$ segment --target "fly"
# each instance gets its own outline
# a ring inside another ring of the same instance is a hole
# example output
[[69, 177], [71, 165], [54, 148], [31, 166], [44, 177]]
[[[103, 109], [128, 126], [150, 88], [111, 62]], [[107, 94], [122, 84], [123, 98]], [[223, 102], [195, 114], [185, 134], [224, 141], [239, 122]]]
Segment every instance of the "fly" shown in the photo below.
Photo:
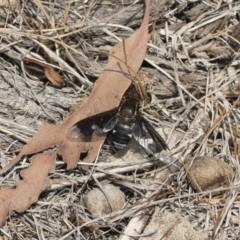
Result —
[[68, 135], [69, 138], [82, 139], [90, 137], [94, 134], [98, 135], [109, 132], [110, 138], [117, 149], [122, 149], [127, 146], [129, 142], [132, 137], [150, 154], [154, 155], [155, 157], [160, 158], [160, 153], [164, 150], [168, 150], [168, 146], [162, 137], [158, 133], [151, 124], [147, 121], [139, 110], [141, 101], [139, 95], [132, 85], [127, 91], [124, 97], [120, 106], [111, 110], [94, 115], [81, 120], [69, 130]]

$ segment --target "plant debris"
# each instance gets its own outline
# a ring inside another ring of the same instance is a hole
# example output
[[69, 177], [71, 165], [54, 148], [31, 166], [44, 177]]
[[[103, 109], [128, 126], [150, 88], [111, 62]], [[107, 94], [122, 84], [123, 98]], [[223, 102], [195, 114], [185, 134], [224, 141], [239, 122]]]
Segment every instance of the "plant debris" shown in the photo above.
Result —
[[[240, 6], [238, 1], [164, 1], [151, 0], [149, 19], [142, 20], [150, 0], [142, 1], [30, 1], [0, 0], [0, 139], [1, 180], [0, 199], [2, 203], [0, 208], [1, 224], [0, 238], [43, 239], [133, 239], [154, 236], [156, 230], [163, 229], [160, 236], [169, 239], [185, 234], [190, 239], [231, 239], [237, 239], [240, 219], [238, 200], [240, 137], [238, 124], [240, 119], [239, 104], [240, 83], [239, 78], [239, 14]], [[137, 77], [148, 83], [147, 91], [150, 102], [141, 109], [147, 119], [160, 133], [168, 144], [171, 154], [171, 163], [167, 165], [144, 153], [142, 149], [132, 141], [126, 149], [116, 152], [110, 141], [103, 136], [90, 143], [70, 140], [66, 136], [69, 129], [78, 121], [91, 115], [117, 107], [132, 79]], [[81, 204], [85, 195], [93, 189], [99, 189], [109, 183], [124, 192], [126, 204], [122, 207], [106, 212], [104, 216], [96, 216], [89, 211], [88, 207]], [[185, 161], [190, 158], [192, 166], [201, 164], [201, 174], [206, 173], [212, 158], [217, 159], [218, 176], [212, 178], [208, 185], [217, 182], [214, 188], [204, 188], [194, 172], [188, 182], [189, 167]], [[44, 79], [53, 80], [52, 84], [45, 85]], [[156, 227], [146, 227], [152, 220]], [[24, 195], [18, 198], [18, 190]], [[221, 175], [223, 181], [217, 181]], [[14, 193], [18, 201], [13, 200]], [[166, 225], [166, 218], [171, 224]], [[55, 164], [55, 172], [51, 171]], [[28, 59], [35, 59], [27, 63]], [[47, 149], [51, 152], [42, 152]]]

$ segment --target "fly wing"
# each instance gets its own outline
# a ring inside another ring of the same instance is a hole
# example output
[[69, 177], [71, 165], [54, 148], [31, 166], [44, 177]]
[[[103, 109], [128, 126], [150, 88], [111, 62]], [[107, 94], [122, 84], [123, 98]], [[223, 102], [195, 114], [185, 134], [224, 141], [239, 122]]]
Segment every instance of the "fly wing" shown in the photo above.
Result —
[[118, 108], [114, 108], [114, 109], [94, 115], [81, 120], [78, 122], [72, 127], [70, 129], [67, 134], [67, 137], [77, 139], [81, 138], [80, 139], [88, 137], [91, 137], [93, 133], [99, 135], [106, 132], [110, 131], [114, 128], [116, 121], [116, 115], [118, 111]]
[[162, 151], [164, 150], [168, 150], [168, 147], [165, 141], [158, 133], [148, 122], [142, 115], [138, 114], [136, 122], [132, 130], [132, 134], [136, 141], [140, 142], [139, 143], [147, 152], [156, 156]]

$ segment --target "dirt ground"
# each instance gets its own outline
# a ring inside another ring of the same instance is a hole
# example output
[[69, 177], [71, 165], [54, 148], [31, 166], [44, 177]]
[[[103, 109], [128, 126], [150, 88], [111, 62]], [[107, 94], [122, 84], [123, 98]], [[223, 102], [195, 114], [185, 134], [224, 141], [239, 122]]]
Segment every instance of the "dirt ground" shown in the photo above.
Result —
[[[148, 81], [147, 90], [149, 102], [142, 110], [145, 114], [147, 120], [167, 142], [172, 160], [169, 166], [149, 156], [136, 141], [132, 140], [124, 150], [116, 151], [111, 141], [107, 139], [100, 152], [96, 163], [86, 171], [81, 168], [85, 155], [81, 154], [77, 168], [68, 170], [59, 153], [57, 157], [55, 171], [49, 173], [47, 181], [37, 201], [24, 212], [14, 212], [10, 214], [0, 230], [0, 239], [122, 239], [139, 239], [143, 240], [168, 239], [240, 239], [239, 176], [239, 132], [238, 124], [240, 120], [239, 103], [240, 84], [239, 79], [240, 15], [240, 1], [202, 1], [152, 0], [148, 30], [148, 44], [146, 56], [139, 72], [140, 76]], [[145, 1], [123, 0], [46, 0], [0, 0], [0, 164], [3, 169], [21, 150], [44, 123], [59, 124], [83, 102], [90, 94], [95, 82], [106, 67], [108, 60], [107, 52], [120, 41], [131, 36], [141, 25], [145, 8]], [[32, 154], [22, 157], [21, 161], [10, 170], [0, 176], [1, 186], [9, 185], [15, 190], [17, 181], [21, 180], [20, 172], [30, 166]], [[52, 79], [47, 73], [52, 72], [56, 77]], [[4, 209], [0, 205], [0, 219]], [[0, 202], [3, 203], [0, 190]]]

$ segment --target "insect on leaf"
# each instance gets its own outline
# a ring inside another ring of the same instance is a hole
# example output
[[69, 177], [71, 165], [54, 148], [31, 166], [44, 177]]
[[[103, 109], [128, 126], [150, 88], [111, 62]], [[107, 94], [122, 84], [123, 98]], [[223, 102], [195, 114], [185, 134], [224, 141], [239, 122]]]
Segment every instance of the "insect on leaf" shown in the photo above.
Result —
[[[108, 63], [105, 70], [101, 74], [99, 78], [94, 85], [93, 89], [88, 99], [84, 103], [81, 108], [77, 110], [61, 124], [57, 125], [44, 124], [27, 144], [23, 148], [19, 155], [11, 161], [9, 165], [8, 165], [0, 171], [1, 174], [7, 171], [16, 163], [20, 160], [23, 155], [32, 154], [39, 152], [54, 146], [59, 146], [59, 151], [62, 155], [63, 160], [67, 163], [67, 168], [72, 168], [76, 167], [81, 153], [88, 151], [87, 157], [83, 161], [89, 163], [93, 162], [98, 155], [101, 147], [105, 139], [105, 134], [98, 136], [94, 142], [86, 143], [86, 141], [73, 141], [66, 136], [70, 128], [82, 119], [86, 118], [93, 115], [113, 109], [119, 106], [121, 100], [125, 92], [129, 87], [132, 80], [129, 75], [129, 69], [137, 73], [144, 59], [147, 49], [148, 31], [148, 27], [150, 7], [150, 0], [146, 0], [146, 5], [144, 18], [140, 27], [135, 33], [125, 40], [125, 53], [124, 50], [123, 43], [121, 42], [114, 46], [110, 51]], [[124, 63], [127, 58], [127, 67]]]

